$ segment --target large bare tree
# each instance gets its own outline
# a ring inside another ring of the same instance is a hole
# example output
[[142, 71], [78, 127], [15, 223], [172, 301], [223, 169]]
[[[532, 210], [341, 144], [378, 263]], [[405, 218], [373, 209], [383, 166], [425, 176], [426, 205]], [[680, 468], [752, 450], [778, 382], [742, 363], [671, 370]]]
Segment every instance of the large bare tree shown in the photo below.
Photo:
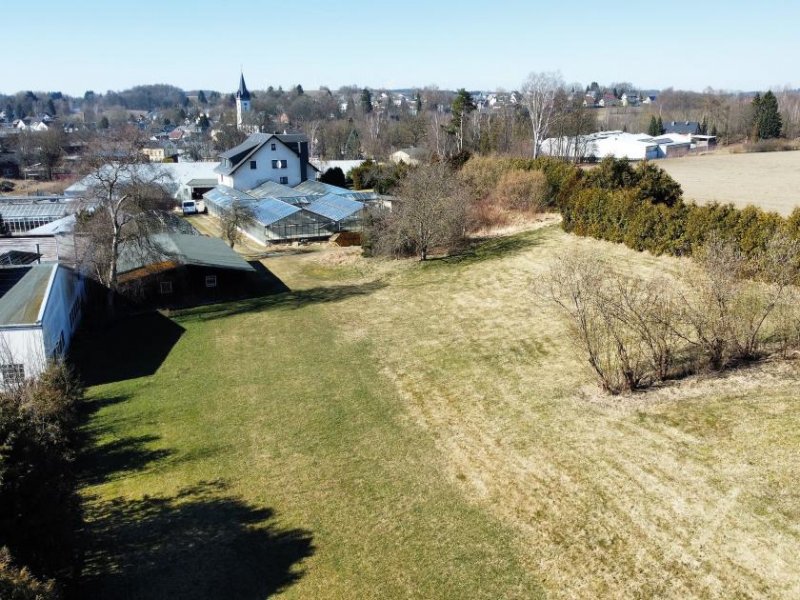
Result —
[[154, 228], [163, 230], [164, 219], [159, 217], [175, 206], [168, 190], [172, 182], [169, 175], [159, 164], [150, 164], [141, 152], [145, 139], [137, 129], [127, 129], [95, 140], [91, 150], [85, 157], [84, 163], [87, 173], [85, 180], [87, 187], [84, 197], [85, 207], [76, 230], [80, 243], [83, 267], [112, 292], [118, 288], [118, 269], [121, 247], [127, 243], [133, 243], [142, 248], [146, 247]]
[[563, 88], [564, 82], [559, 72], [532, 72], [523, 84], [521, 90], [523, 103], [527, 109], [531, 124], [532, 134], [532, 152], [534, 158], [538, 157], [542, 141], [544, 140], [551, 125], [555, 111], [555, 101], [557, 92]]

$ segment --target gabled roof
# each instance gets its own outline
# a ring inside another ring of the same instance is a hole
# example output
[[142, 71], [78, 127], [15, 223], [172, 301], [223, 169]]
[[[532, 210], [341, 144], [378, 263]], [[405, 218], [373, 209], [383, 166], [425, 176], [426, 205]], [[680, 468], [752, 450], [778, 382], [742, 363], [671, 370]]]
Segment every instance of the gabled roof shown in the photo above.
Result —
[[250, 265], [235, 252], [221, 239], [195, 235], [171, 233], [152, 234], [148, 239], [148, 243], [144, 245], [133, 243], [124, 244], [120, 251], [119, 264], [120, 275], [149, 265], [170, 262], [176, 265], [188, 265], [254, 272], [254, 268]]
[[[235, 172], [242, 165], [259, 149], [272, 140], [277, 140], [300, 158], [300, 143], [308, 143], [307, 137], [302, 134], [283, 134], [253, 133], [243, 142], [237, 146], [220, 154], [222, 161], [215, 171], [224, 175], [229, 175]], [[317, 171], [316, 167], [308, 162], [308, 166]]]
[[663, 123], [665, 133], [692, 134], [697, 134], [700, 130], [700, 122], [688, 121], [679, 122], [673, 121]]
[[236, 200], [247, 204], [252, 210], [257, 221], [263, 225], [270, 225], [299, 211], [300, 209], [287, 201], [283, 201], [273, 197], [255, 197], [245, 192], [223, 185], [218, 185], [217, 187], [204, 194], [204, 198], [220, 207], [227, 209]]

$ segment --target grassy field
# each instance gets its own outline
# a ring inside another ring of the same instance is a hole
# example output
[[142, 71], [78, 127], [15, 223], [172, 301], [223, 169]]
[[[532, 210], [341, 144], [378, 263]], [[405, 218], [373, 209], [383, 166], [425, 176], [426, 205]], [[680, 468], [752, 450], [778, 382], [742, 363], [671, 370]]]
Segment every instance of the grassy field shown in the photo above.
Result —
[[732, 154], [717, 153], [700, 156], [687, 157], [658, 161], [658, 165], [663, 168], [682, 185], [686, 199], [702, 202], [717, 201], [723, 203], [731, 202], [740, 208], [752, 204], [767, 210], [787, 215], [800, 204], [800, 151]]
[[[532, 286], [552, 258], [580, 248], [601, 254], [621, 269], [650, 273], [680, 270], [679, 260], [649, 257], [612, 244], [568, 236], [553, 226], [485, 242], [464, 256], [421, 264], [411, 261], [366, 261], [351, 249], [322, 251], [265, 260], [294, 292], [259, 300], [211, 307], [94, 334], [93, 352], [85, 357], [91, 386], [87, 432], [95, 444], [83, 461], [88, 550], [82, 597], [171, 598], [262, 598], [277, 591], [290, 598], [536, 598], [792, 598], [800, 596], [800, 438], [799, 367], [793, 363], [771, 363], [729, 374], [722, 380], [698, 378], [629, 398], [609, 399], [598, 394], [580, 360], [567, 344], [563, 322], [532, 293]], [[129, 341], [120, 351], [101, 346], [114, 333]]]

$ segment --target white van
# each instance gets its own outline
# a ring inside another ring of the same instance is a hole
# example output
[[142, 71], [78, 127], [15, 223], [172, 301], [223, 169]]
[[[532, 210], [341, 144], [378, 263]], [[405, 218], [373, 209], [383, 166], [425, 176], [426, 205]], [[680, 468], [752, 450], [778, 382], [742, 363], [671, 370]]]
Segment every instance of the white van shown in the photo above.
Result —
[[184, 200], [182, 203], [182, 211], [184, 215], [204, 213], [206, 212], [206, 208], [203, 200]]

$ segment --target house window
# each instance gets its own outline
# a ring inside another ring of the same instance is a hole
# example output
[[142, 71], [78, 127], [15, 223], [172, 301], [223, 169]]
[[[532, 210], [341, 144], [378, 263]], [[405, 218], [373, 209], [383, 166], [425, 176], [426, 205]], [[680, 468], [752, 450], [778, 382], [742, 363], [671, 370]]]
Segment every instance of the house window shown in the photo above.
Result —
[[279, 183], [284, 185], [288, 185], [288, 177], [284, 176], [283, 175], [280, 179]]
[[17, 383], [22, 383], [25, 377], [24, 368], [24, 364], [13, 363], [9, 364], [4, 364], [0, 365], [0, 374], [2, 374], [3, 382], [8, 384]]
[[207, 275], [205, 278], [205, 286], [208, 288], [212, 288], [217, 287], [217, 276], [215, 275]]
[[255, 170], [257, 167], [257, 161], [253, 160], [251, 160], [249, 164], [250, 164], [250, 168], [251, 170]]
[[164, 295], [173, 293], [173, 286], [171, 281], [163, 281], [161, 282], [160, 283], [160, 293]]
[[275, 169], [283, 169], [288, 168], [288, 161], [286, 160], [272, 160], [272, 168]]
[[273, 143], [271, 145], [271, 151], [276, 151], [276, 145], [277, 144]]

